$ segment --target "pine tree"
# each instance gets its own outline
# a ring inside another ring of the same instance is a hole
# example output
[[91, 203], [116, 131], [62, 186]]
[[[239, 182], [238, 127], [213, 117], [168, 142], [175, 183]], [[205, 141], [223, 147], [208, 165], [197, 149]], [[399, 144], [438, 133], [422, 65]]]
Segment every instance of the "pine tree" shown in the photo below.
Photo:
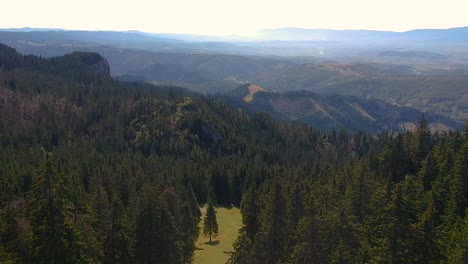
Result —
[[191, 259], [195, 246], [194, 242], [195, 242], [199, 234], [198, 224], [199, 220], [199, 217], [195, 217], [192, 215], [192, 211], [190, 207], [186, 201], [181, 207], [181, 218], [179, 222], [179, 226], [181, 231], [183, 243], [184, 243], [184, 263]]
[[405, 199], [402, 187], [400, 183], [397, 183], [393, 191], [392, 200], [386, 209], [388, 213], [387, 223], [388, 225], [388, 238], [386, 247], [389, 261], [392, 263], [410, 263], [412, 260], [412, 256], [415, 252], [413, 250], [415, 236], [414, 238], [415, 226], [410, 221], [412, 220], [409, 214], [410, 208], [408, 201]]
[[130, 261], [130, 255], [129, 237], [126, 231], [128, 230], [126, 218], [127, 213], [124, 209], [122, 203], [117, 199], [119, 198], [114, 197], [111, 208], [109, 217], [110, 219], [110, 227], [106, 237], [105, 246], [105, 257], [106, 255], [105, 263], [125, 263]]
[[248, 236], [247, 235], [244, 228], [240, 229], [238, 237], [234, 243], [233, 246], [234, 251], [232, 252], [228, 261], [226, 262], [229, 264], [248, 264], [253, 263], [253, 261], [250, 255], [250, 251], [252, 246], [252, 242]]
[[208, 204], [217, 205], [217, 198], [214, 191], [213, 187], [211, 186], [208, 192], [207, 198], [207, 202]]
[[183, 255], [183, 245], [182, 238], [170, 211], [161, 199], [154, 187], [150, 187], [144, 190], [141, 206], [137, 220], [137, 224], [135, 232], [136, 237], [135, 246], [135, 256], [139, 263], [181, 263]]
[[321, 239], [320, 230], [320, 225], [318, 219], [317, 210], [312, 196], [310, 196], [307, 203], [305, 210], [305, 215], [299, 222], [294, 236], [295, 244], [292, 248], [290, 256], [290, 263], [324, 263], [323, 251], [320, 243]]
[[425, 158], [429, 151], [431, 147], [431, 136], [429, 128], [428, 123], [423, 114], [417, 124], [417, 128], [415, 134], [416, 138], [413, 142], [412, 151], [413, 149], [413, 161], [415, 166], [419, 169], [421, 161]]
[[211, 203], [209, 203], [207, 208], [205, 217], [204, 222], [203, 234], [206, 236], [209, 236], [209, 242], [212, 242], [212, 236], [215, 237], [218, 235], [218, 224], [217, 222], [215, 209]]
[[450, 196], [447, 210], [450, 218], [454, 219], [458, 216], [463, 216], [467, 207], [468, 209], [468, 143], [465, 143], [455, 158], [455, 161], [453, 167], [453, 176], [449, 180], [449, 184]]
[[200, 208], [198, 204], [197, 198], [190, 183], [188, 183], [187, 186], [188, 205], [190, 206], [192, 212], [192, 216], [198, 218], [198, 220], [201, 216]]
[[[420, 237], [420, 244], [416, 247], [417, 251], [418, 259], [422, 263], [428, 263], [434, 261], [438, 259], [441, 261], [440, 255], [439, 248], [436, 244], [437, 241], [440, 240], [439, 235], [437, 228], [437, 215], [435, 203], [434, 199], [431, 196], [431, 201], [430, 201], [427, 209], [423, 212], [417, 225], [418, 229], [418, 234]], [[416, 243], [418, 242], [414, 241]]]
[[59, 175], [55, 170], [51, 159], [47, 157], [45, 168], [38, 170], [35, 176], [35, 180], [32, 187], [30, 208], [31, 222], [33, 230], [33, 235], [32, 242], [35, 249], [32, 254], [32, 261], [36, 263], [83, 263], [87, 262], [84, 246], [80, 240], [79, 234], [71, 224], [72, 220], [67, 218], [67, 210], [69, 203], [64, 195], [68, 192], [64, 189], [63, 179], [63, 175]]
[[303, 217], [304, 213], [304, 209], [303, 194], [298, 183], [295, 183], [293, 189], [288, 198], [289, 201], [287, 210], [288, 216], [288, 226], [291, 231], [295, 231], [297, 226], [298, 221]]
[[241, 208], [242, 218], [245, 230], [246, 236], [252, 240], [257, 232], [259, 227], [258, 210], [259, 212], [255, 183], [253, 182], [248, 190], [244, 194], [242, 198], [241, 204]]
[[459, 218], [453, 227], [451, 232], [449, 235], [448, 243], [446, 243], [447, 250], [447, 254], [448, 262], [446, 263], [468, 263], [468, 235], [467, 237], [468, 231], [468, 208], [464, 218]]
[[258, 233], [256, 234], [254, 242], [254, 256], [258, 262], [271, 263], [280, 263], [287, 257], [287, 251], [289, 232], [287, 225], [286, 209], [285, 198], [282, 192], [279, 182], [275, 182], [271, 188], [267, 198], [267, 204], [262, 219], [261, 225]]

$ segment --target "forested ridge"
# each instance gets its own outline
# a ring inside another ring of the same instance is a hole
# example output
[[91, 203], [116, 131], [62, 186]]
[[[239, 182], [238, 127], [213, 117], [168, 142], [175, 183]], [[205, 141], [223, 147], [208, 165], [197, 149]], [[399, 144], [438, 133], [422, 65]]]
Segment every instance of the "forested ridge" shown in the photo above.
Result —
[[198, 203], [205, 203], [211, 187], [219, 204], [240, 206], [244, 223], [230, 259], [232, 263], [426, 263], [440, 262], [463, 263], [468, 259], [468, 219], [466, 209], [468, 205], [468, 130], [431, 135], [423, 117], [413, 133], [370, 135], [363, 132], [350, 134], [344, 130], [323, 133], [305, 125], [290, 123], [279, 123], [262, 113], [247, 115], [213, 99], [199, 95], [191, 95], [175, 87], [124, 84], [110, 78], [105, 60], [95, 53], [74, 53], [63, 57], [47, 59], [20, 55], [6, 46], [0, 46], [0, 262], [25, 263], [189, 263], [193, 254], [200, 214]]

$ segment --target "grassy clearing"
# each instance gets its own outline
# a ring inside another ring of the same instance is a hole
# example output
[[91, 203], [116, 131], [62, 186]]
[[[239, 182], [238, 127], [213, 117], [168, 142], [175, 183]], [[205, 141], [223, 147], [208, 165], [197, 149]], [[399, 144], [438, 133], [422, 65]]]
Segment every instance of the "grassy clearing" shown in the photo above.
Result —
[[[203, 236], [202, 232], [203, 228], [203, 218], [200, 224], [200, 235], [196, 243], [196, 248], [193, 260], [193, 263], [198, 264], [221, 264], [226, 262], [229, 256], [227, 253], [232, 252], [232, 244], [236, 239], [240, 228], [242, 224], [241, 214], [239, 209], [234, 207], [219, 207], [215, 208], [219, 231], [218, 237], [212, 239], [212, 243], [209, 243], [209, 238]], [[206, 208], [206, 204], [201, 210], [204, 218]]]

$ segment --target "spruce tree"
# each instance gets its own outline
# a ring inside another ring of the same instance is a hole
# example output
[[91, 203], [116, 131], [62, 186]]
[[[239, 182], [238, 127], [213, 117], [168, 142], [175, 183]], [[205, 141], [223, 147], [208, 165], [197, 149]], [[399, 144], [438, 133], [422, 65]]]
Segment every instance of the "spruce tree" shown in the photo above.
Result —
[[253, 261], [250, 255], [250, 251], [252, 246], [252, 242], [251, 240], [247, 235], [244, 228], [243, 228], [239, 231], [239, 235], [235, 242], [234, 241], [233, 247], [234, 251], [231, 253], [230, 257], [227, 262], [229, 264], [248, 264], [253, 263]]
[[205, 217], [204, 222], [203, 234], [206, 236], [209, 236], [209, 241], [212, 242], [212, 236], [215, 237], [218, 235], [218, 226], [216, 217], [216, 213], [212, 204], [210, 203], [209, 202]]
[[183, 256], [183, 244], [182, 237], [174, 219], [171, 214], [166, 204], [162, 201], [156, 188], [150, 187], [143, 191], [142, 199], [137, 222], [135, 233], [136, 237], [135, 246], [135, 256], [139, 263], [181, 263]]
[[211, 186], [208, 192], [207, 201], [208, 204], [217, 205], [217, 198], [214, 191], [213, 187]]
[[413, 154], [413, 161], [416, 167], [419, 168], [421, 161], [425, 158], [429, 151], [431, 147], [431, 136], [429, 128], [428, 123], [423, 114], [417, 124], [417, 128], [415, 134], [415, 139], [412, 146]]
[[320, 263], [324, 262], [323, 256], [323, 250], [321, 247], [320, 242], [322, 238], [320, 236], [320, 225], [317, 214], [317, 209], [314, 200], [312, 196], [310, 196], [307, 203], [305, 210], [305, 216], [298, 222], [297, 229], [294, 235], [294, 239], [295, 243], [293, 247], [291, 247], [291, 252], [289, 257], [291, 263]]
[[183, 262], [185, 263], [192, 258], [195, 247], [194, 241], [195, 242], [199, 234], [198, 224], [199, 220], [199, 217], [194, 217], [191, 210], [190, 205], [186, 202], [181, 205], [181, 213], [182, 215], [179, 221], [179, 225], [182, 237], [182, 240], [184, 244], [183, 257]]
[[201, 216], [201, 214], [197, 199], [197, 198], [190, 183], [188, 183], [187, 186], [187, 192], [188, 204], [190, 207], [192, 212], [191, 212], [193, 217], [195, 217], [199, 219]]
[[449, 242], [444, 245], [447, 249], [447, 255], [448, 263], [468, 263], [468, 236], [467, 238], [468, 230], [468, 208], [464, 218], [458, 218], [451, 231], [448, 235], [449, 236], [448, 241]]
[[266, 201], [267, 201], [266, 207], [264, 212], [259, 231], [255, 236], [253, 251], [253, 253], [258, 262], [271, 263], [281, 263], [285, 258], [287, 254], [288, 239], [289, 235], [287, 225], [286, 208], [285, 199], [279, 182], [275, 182], [271, 188]]
[[52, 160], [47, 156], [45, 168], [38, 170], [33, 183], [30, 200], [30, 212], [32, 229], [33, 233], [32, 242], [34, 249], [30, 260], [35, 263], [83, 263], [87, 262], [84, 247], [77, 230], [71, 224], [71, 219], [67, 218], [67, 210], [70, 204], [65, 195], [67, 193], [63, 181], [63, 175], [59, 175], [53, 167]]
[[253, 182], [248, 190], [244, 194], [242, 198], [241, 207], [242, 218], [246, 235], [252, 240], [257, 232], [259, 227], [258, 205], [255, 182]]

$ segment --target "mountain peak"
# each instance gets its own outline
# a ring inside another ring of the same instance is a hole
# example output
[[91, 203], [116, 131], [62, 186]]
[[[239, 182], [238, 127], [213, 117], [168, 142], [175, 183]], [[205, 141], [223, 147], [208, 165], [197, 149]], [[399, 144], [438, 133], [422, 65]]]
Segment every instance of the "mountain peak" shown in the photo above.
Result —
[[65, 55], [62, 59], [69, 59], [74, 63], [83, 64], [90, 67], [90, 68], [97, 76], [102, 77], [109, 78], [111, 77], [110, 72], [110, 67], [108, 61], [98, 53], [90, 52], [75, 52]]
[[102, 79], [111, 79], [109, 62], [98, 53], [90, 52], [73, 52], [60, 57], [56, 57], [47, 59], [30, 55], [20, 55], [15, 49], [0, 43], [0, 69], [12, 70], [16, 68], [21, 68], [29, 70], [35, 70], [43, 72], [53, 71], [58, 75], [74, 78], [84, 82], [91, 82]]

